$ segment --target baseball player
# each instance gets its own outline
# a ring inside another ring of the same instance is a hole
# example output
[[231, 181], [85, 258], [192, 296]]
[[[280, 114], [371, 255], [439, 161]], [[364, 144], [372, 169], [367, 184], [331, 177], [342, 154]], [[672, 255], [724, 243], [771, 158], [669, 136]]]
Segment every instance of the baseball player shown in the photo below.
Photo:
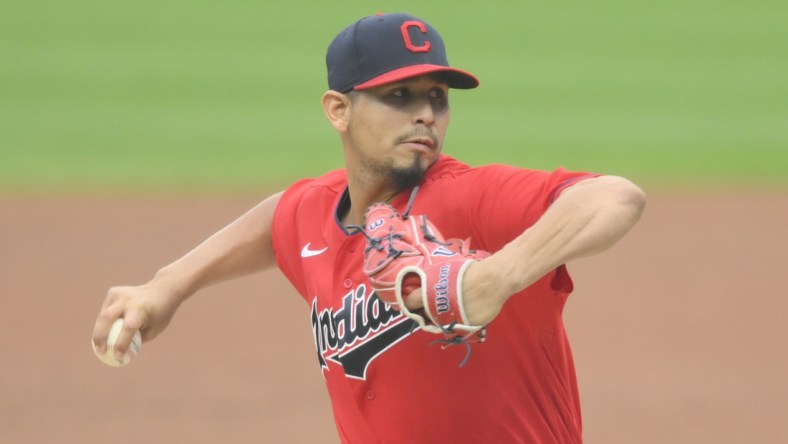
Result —
[[480, 82], [471, 73], [449, 66], [442, 37], [425, 21], [407, 14], [384, 14], [361, 18], [338, 34], [327, 50], [328, 87], [321, 101], [326, 117], [340, 136], [346, 168], [296, 182], [283, 192], [271, 196], [175, 262], [162, 268], [147, 285], [110, 288], [96, 321], [93, 338], [100, 349], [114, 319], [126, 318], [116, 350], [124, 353], [136, 329], [149, 341], [163, 331], [181, 303], [201, 288], [218, 281], [277, 266], [306, 301], [317, 354], [317, 367], [324, 375], [337, 429], [342, 443], [578, 443], [582, 440], [580, 406], [574, 366], [561, 312], [574, 285], [564, 264], [576, 258], [598, 253], [612, 246], [636, 223], [645, 205], [644, 192], [624, 178], [563, 170], [545, 172], [498, 164], [473, 168], [443, 153], [443, 144], [450, 117], [449, 90], [475, 88]]

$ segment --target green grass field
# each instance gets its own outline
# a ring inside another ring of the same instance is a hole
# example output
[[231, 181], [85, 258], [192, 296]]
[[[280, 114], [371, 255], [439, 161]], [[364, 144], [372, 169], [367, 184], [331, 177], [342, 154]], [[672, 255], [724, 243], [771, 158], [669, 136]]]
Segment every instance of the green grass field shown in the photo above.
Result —
[[318, 101], [326, 88], [324, 52], [334, 33], [359, 17], [379, 11], [415, 13], [436, 26], [446, 39], [451, 63], [479, 75], [482, 81], [480, 89], [452, 93], [453, 116], [445, 151], [473, 164], [500, 162], [550, 170], [558, 166], [623, 175], [637, 180], [668, 186], [788, 185], [788, 15], [778, 1], [540, 2], [510, 0], [498, 2], [342, 2], [187, 1], [177, 0], [125, 2], [4, 0], [0, 14], [0, 191], [48, 192], [64, 190], [161, 189], [229, 190], [282, 185], [302, 176], [314, 176], [342, 166], [339, 140], [324, 118]]

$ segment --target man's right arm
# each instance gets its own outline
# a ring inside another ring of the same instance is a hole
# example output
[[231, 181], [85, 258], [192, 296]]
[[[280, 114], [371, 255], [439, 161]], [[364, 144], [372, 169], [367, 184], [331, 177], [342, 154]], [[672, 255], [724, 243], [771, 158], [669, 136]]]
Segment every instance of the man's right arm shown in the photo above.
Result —
[[114, 287], [108, 291], [94, 326], [93, 341], [102, 352], [105, 347], [105, 340], [112, 324], [117, 318], [124, 318], [124, 328], [115, 347], [117, 354], [123, 354], [128, 348], [135, 331], [140, 330], [145, 341], [151, 340], [164, 330], [180, 305], [200, 289], [222, 281], [271, 268], [276, 265], [272, 241], [272, 232], [274, 213], [282, 192], [269, 197], [233, 222], [213, 235], [182, 257], [158, 271], [151, 281], [140, 286]]

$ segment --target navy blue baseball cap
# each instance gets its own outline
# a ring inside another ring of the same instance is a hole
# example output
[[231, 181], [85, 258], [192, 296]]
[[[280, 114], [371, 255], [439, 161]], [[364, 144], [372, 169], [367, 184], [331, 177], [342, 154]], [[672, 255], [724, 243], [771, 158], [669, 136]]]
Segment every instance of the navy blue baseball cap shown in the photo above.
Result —
[[354, 90], [367, 89], [413, 77], [431, 73], [443, 73], [450, 88], [469, 89], [479, 86], [479, 80], [468, 72], [450, 67], [447, 59], [445, 45], [437, 30], [424, 21], [411, 15], [399, 13], [395, 14], [379, 14], [360, 19], [339, 33], [328, 47], [326, 58], [329, 89], [344, 93]]

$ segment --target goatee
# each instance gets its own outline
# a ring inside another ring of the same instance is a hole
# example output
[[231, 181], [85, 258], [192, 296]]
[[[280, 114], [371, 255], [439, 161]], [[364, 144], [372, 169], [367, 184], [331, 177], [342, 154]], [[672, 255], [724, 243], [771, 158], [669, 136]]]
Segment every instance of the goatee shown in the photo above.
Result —
[[391, 168], [389, 172], [390, 176], [390, 182], [396, 194], [419, 185], [423, 181], [426, 171], [422, 168], [421, 161], [421, 154], [417, 154], [414, 159], [413, 163], [409, 166], [402, 168]]

